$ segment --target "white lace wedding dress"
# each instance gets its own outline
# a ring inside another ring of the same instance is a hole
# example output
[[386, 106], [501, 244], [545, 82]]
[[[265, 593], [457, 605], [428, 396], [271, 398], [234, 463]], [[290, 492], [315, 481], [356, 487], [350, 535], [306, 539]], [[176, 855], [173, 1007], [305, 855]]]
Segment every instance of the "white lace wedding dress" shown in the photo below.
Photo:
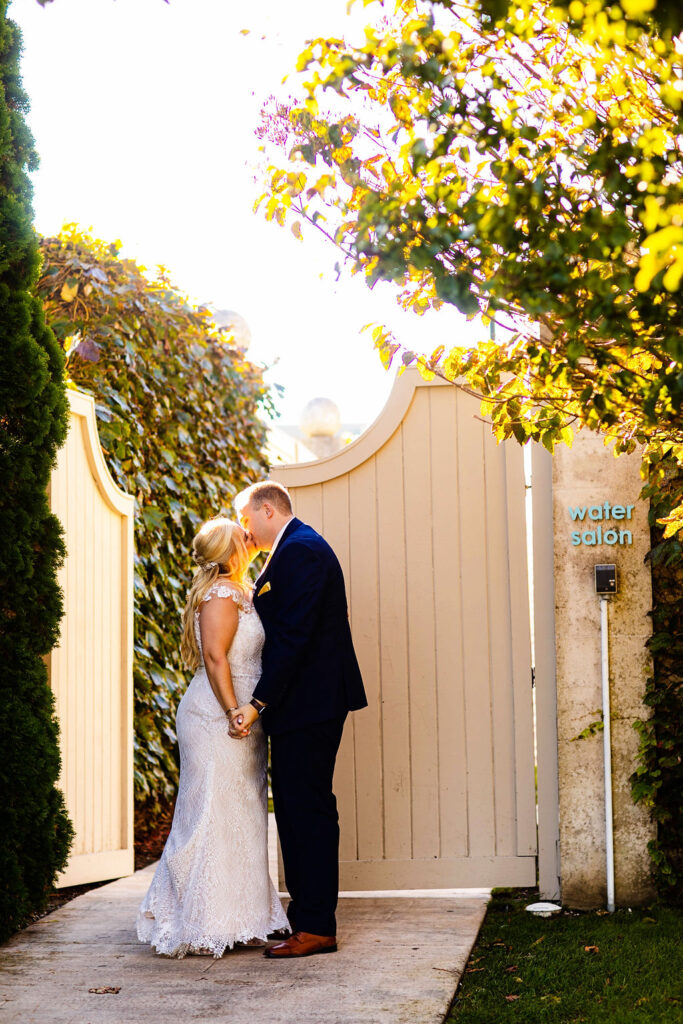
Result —
[[[227, 719], [212, 690], [203, 663], [198, 611], [195, 615], [195, 629], [202, 661], [179, 705], [176, 721], [181, 763], [179, 787], [171, 831], [149, 889], [141, 905], [137, 920], [138, 939], [151, 944], [157, 953], [178, 957], [194, 952], [210, 952], [217, 958], [234, 945], [254, 939], [265, 940], [269, 932], [290, 927], [268, 873], [267, 836], [267, 765], [266, 740], [260, 723], [256, 721], [247, 739], [234, 739], [229, 736]], [[203, 600], [232, 599], [238, 604], [238, 627], [228, 655], [237, 704], [247, 703], [259, 678], [264, 631], [252, 604], [233, 585], [219, 580]]]

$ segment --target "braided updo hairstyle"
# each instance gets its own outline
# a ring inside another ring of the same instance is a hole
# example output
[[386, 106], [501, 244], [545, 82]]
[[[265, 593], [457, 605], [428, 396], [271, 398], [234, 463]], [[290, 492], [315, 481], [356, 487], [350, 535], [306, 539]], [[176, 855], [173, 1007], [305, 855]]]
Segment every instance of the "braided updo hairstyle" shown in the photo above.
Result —
[[236, 585], [246, 597], [248, 589], [246, 581], [250, 559], [244, 538], [244, 532], [238, 524], [224, 516], [219, 516], [204, 523], [194, 538], [192, 545], [193, 558], [198, 567], [195, 572], [182, 619], [183, 626], [181, 648], [181, 655], [188, 669], [195, 672], [200, 663], [200, 655], [194, 629], [194, 616], [203, 599], [220, 575], [227, 576], [230, 582]]

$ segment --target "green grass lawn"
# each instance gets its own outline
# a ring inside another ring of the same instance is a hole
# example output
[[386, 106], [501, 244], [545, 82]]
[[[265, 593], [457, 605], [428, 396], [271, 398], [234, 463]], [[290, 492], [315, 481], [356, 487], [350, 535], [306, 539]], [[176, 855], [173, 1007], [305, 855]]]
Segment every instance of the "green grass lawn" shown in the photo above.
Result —
[[566, 911], [554, 918], [538, 918], [523, 909], [538, 896], [509, 891], [495, 893], [450, 1013], [447, 1024], [603, 1024], [678, 1024], [683, 1021], [683, 912], [658, 906], [645, 910], [621, 910], [610, 916], [603, 911], [584, 913]]

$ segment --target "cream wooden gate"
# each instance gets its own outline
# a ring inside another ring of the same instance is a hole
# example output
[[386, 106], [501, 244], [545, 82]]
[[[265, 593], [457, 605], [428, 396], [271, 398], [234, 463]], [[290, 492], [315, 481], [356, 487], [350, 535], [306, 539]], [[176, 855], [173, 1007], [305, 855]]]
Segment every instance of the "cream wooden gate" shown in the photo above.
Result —
[[291, 489], [296, 514], [324, 534], [339, 556], [347, 583], [353, 636], [369, 698], [369, 707], [353, 716], [346, 728], [335, 779], [341, 818], [341, 889], [346, 890], [430, 888], [535, 884], [537, 844], [523, 452], [516, 443], [496, 444], [487, 425], [479, 419], [479, 402], [440, 380], [427, 385], [414, 370], [399, 378], [382, 415], [359, 440], [333, 456], [313, 463], [274, 468], [271, 475]]
[[60, 641], [49, 657], [48, 668], [60, 726], [62, 769], [60, 783], [76, 836], [67, 867], [58, 880], [58, 887], [123, 876], [133, 872], [133, 539], [134, 498], [120, 491], [109, 475], [99, 443], [93, 398], [70, 390], [70, 431], [50, 480], [50, 505], [64, 526], [67, 556], [59, 577], [65, 602]]

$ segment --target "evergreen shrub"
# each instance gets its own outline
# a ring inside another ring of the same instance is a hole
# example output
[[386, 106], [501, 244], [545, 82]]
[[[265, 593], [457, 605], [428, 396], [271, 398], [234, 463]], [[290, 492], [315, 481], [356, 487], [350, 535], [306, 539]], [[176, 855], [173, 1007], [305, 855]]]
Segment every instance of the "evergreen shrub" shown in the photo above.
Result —
[[38, 244], [32, 226], [31, 189], [27, 173], [37, 165], [33, 141], [23, 120], [28, 106], [19, 77], [20, 33], [7, 16], [7, 1], [0, 0], [0, 332], [3, 347], [0, 369], [0, 673], [0, 805], [4, 817], [0, 834], [0, 942], [44, 907], [53, 881], [65, 864], [72, 835], [61, 794], [56, 787], [60, 766], [57, 722], [43, 658], [57, 641], [62, 605], [56, 574], [64, 554], [60, 525], [49, 509], [46, 490], [57, 450], [65, 438], [67, 421], [62, 352], [45, 323], [41, 304], [32, 292], [39, 270]]
[[271, 405], [261, 372], [232, 345], [227, 334], [215, 327], [207, 309], [192, 307], [170, 282], [161, 267], [153, 280], [133, 261], [119, 258], [119, 243], [107, 244], [67, 226], [59, 237], [42, 240], [43, 267], [39, 287], [50, 325], [66, 351], [68, 374], [75, 385], [95, 396], [100, 439], [110, 472], [120, 487], [135, 496], [135, 764], [136, 798], [153, 811], [165, 806], [175, 793], [178, 775], [174, 711], [189, 679], [180, 660], [180, 618], [192, 572], [189, 544], [201, 521], [224, 511], [231, 516], [234, 493], [266, 472], [263, 450], [267, 431], [257, 412]]

